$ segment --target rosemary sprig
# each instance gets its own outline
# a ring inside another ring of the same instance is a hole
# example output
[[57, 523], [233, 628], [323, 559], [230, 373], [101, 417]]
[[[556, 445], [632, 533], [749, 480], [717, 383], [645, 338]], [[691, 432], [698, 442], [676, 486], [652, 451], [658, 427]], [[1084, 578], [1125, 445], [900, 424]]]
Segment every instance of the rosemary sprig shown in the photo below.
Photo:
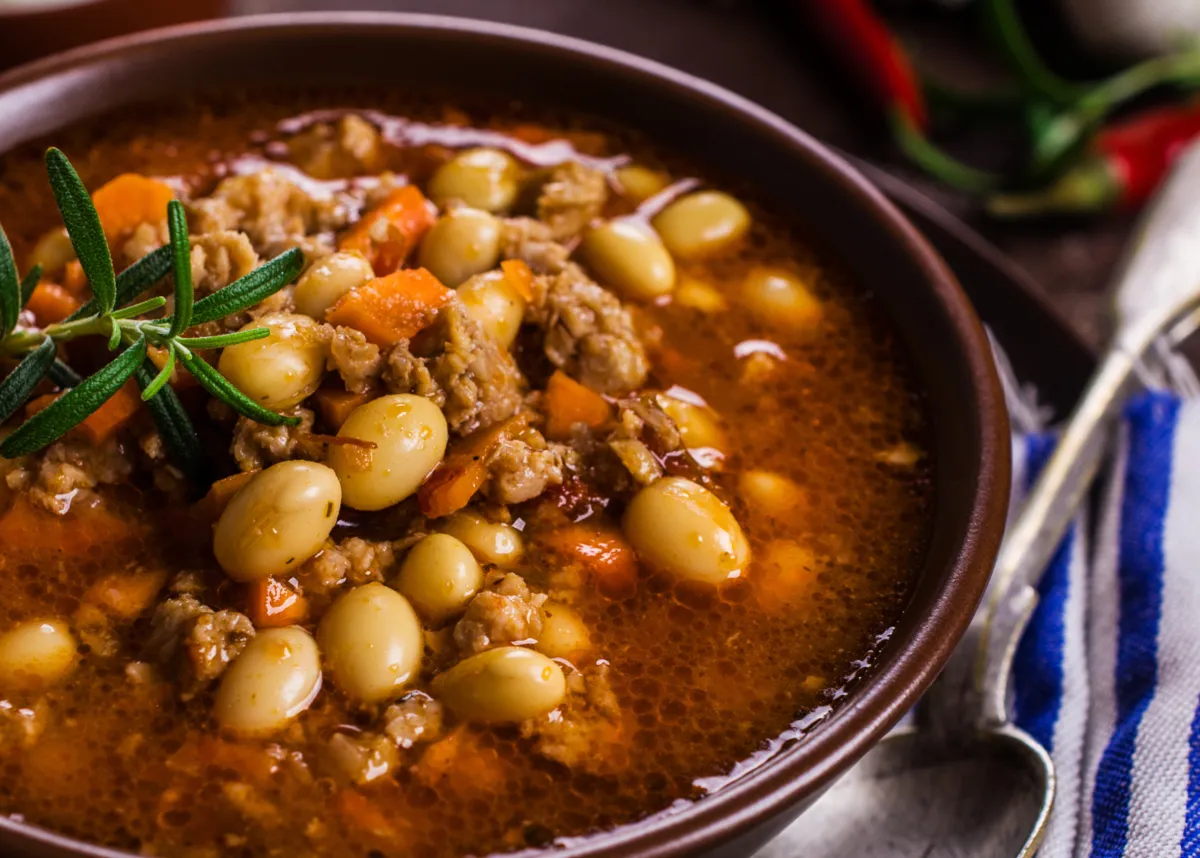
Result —
[[[263, 408], [241, 392], [194, 350], [223, 348], [270, 335], [265, 327], [211, 336], [186, 337], [190, 326], [213, 321], [250, 308], [294, 280], [303, 266], [303, 254], [297, 249], [290, 250], [201, 301], [195, 301], [186, 213], [182, 204], [173, 200], [166, 209], [169, 243], [145, 256], [116, 276], [102, 224], [83, 183], [63, 152], [52, 148], [45, 154], [49, 181], [70, 238], [94, 296], [68, 318], [40, 329], [20, 326], [20, 314], [42, 275], [37, 265], [21, 279], [8, 240], [0, 229], [0, 354], [21, 360], [0, 384], [0, 423], [14, 415], [46, 377], [67, 391], [20, 426], [0, 444], [0, 455], [8, 459], [38, 451], [80, 424], [120, 390], [131, 377], [135, 378], [172, 458], [188, 478], [200, 487], [207, 484], [210, 470], [193, 424], [168, 382], [179, 365], [190, 371], [205, 389], [248, 418], [271, 425], [294, 425], [298, 420]], [[115, 357], [92, 376], [83, 378], [57, 358], [58, 344], [86, 336], [105, 337]], [[137, 300], [168, 273], [174, 274], [174, 307], [170, 317], [145, 318], [167, 304], [163, 296]], [[150, 346], [165, 352], [161, 370], [146, 358]]]

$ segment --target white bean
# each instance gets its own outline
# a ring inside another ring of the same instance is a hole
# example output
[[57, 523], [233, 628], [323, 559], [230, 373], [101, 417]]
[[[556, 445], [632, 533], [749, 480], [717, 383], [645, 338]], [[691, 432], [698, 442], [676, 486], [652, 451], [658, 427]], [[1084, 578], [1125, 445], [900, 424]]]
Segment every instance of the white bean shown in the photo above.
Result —
[[66, 623], [51, 619], [41, 619], [20, 623], [0, 636], [0, 691], [44, 688], [61, 680], [71, 673], [77, 663], [77, 645]]
[[524, 540], [520, 531], [508, 524], [490, 521], [475, 511], [468, 509], [453, 514], [440, 524], [441, 532], [454, 536], [468, 547], [480, 563], [490, 564], [503, 568], [511, 568], [519, 561], [524, 551]]
[[256, 475], [235, 494], [221, 514], [214, 531], [214, 553], [218, 562], [230, 578], [240, 581], [251, 581], [296, 568], [319, 551], [338, 520], [342, 494], [337, 475], [326, 465], [301, 461], [288, 461], [275, 464]]
[[281, 410], [297, 405], [315, 391], [322, 381], [329, 349], [328, 342], [317, 322], [305, 315], [285, 313], [272, 313], [248, 323], [242, 330], [266, 327], [272, 332], [267, 337], [227, 347], [223, 350], [218, 363], [219, 372], [249, 398], [268, 409]]
[[543, 620], [543, 628], [539, 634], [535, 648], [543, 654], [551, 658], [570, 658], [590, 649], [590, 637], [587, 627], [577, 612], [565, 605], [555, 602], [547, 602], [542, 606]]
[[398, 394], [380, 397], [355, 408], [338, 431], [338, 436], [374, 443], [375, 448], [368, 448], [352, 444], [332, 446], [327, 459], [341, 483], [344, 502], [351, 508], [362, 510], [379, 510], [396, 504], [413, 494], [444, 455], [448, 439], [448, 427], [442, 411], [427, 398], [409, 394]]
[[520, 168], [516, 160], [503, 151], [489, 148], [476, 148], [464, 151], [456, 155], [436, 170], [428, 185], [430, 196], [437, 205], [442, 206], [455, 199], [469, 206], [491, 212], [508, 210], [515, 202], [519, 188]]
[[623, 195], [636, 201], [640, 202], [662, 191], [668, 185], [668, 180], [665, 175], [640, 165], [630, 165], [616, 169], [614, 175]]
[[822, 304], [796, 275], [786, 269], [767, 267], [756, 267], [749, 272], [742, 286], [742, 302], [759, 322], [768, 326], [798, 334], [810, 334], [819, 326], [823, 317]]
[[423, 656], [424, 642], [421, 625], [409, 602], [399, 593], [378, 582], [373, 582], [349, 591], [337, 599], [322, 618], [318, 630], [318, 637], [327, 667], [337, 687], [352, 699], [365, 703], [381, 702], [395, 697], [416, 677]]
[[517, 723], [546, 714], [562, 703], [566, 693], [565, 677], [558, 664], [538, 652], [520, 647], [509, 646], [489, 650], [470, 657], [435, 678], [433, 687], [436, 696], [462, 719], [486, 723]]
[[265, 736], [277, 731], [309, 707], [320, 691], [322, 676], [317, 644], [307, 632], [296, 625], [259, 631], [224, 673], [214, 701], [214, 717], [221, 726], [243, 736]]
[[687, 448], [707, 448], [721, 452], [726, 452], [727, 442], [717, 416], [711, 408], [665, 394], [660, 394], [657, 398], [659, 405], [668, 415], [677, 426]]
[[691, 260], [702, 258], [728, 249], [737, 243], [749, 228], [752, 219], [744, 205], [728, 194], [717, 191], [701, 191], [686, 195], [674, 201], [653, 218], [653, 222], [668, 250], [678, 259]]
[[419, 263], [448, 287], [457, 287], [472, 276], [492, 269], [498, 264], [500, 253], [500, 222], [495, 216], [477, 209], [461, 208], [449, 212], [438, 219], [425, 236], [420, 246]]
[[369, 261], [359, 253], [351, 251], [339, 251], [316, 261], [305, 271], [296, 284], [294, 299], [298, 311], [319, 321], [324, 321], [326, 311], [346, 293], [374, 278], [375, 274]]
[[468, 547], [458, 539], [443, 533], [435, 533], [424, 537], [412, 547], [402, 563], [395, 588], [410, 601], [422, 617], [434, 624], [439, 624], [464, 610], [468, 602], [483, 585], [483, 571]]
[[664, 477], [641, 489], [627, 507], [623, 520], [625, 534], [642, 561], [680, 578], [717, 583], [738, 575], [750, 561], [750, 547], [731, 511], [711, 491], [694, 482], [680, 477]]
[[473, 277], [459, 287], [456, 291], [468, 314], [478, 322], [487, 334], [500, 344], [502, 348], [509, 349], [515, 341], [524, 317], [526, 302], [504, 275], [498, 272], [487, 272]]
[[663, 243], [653, 229], [640, 221], [629, 218], [619, 218], [595, 226], [586, 232], [580, 246], [580, 253], [603, 285], [610, 286], [629, 300], [651, 301], [672, 291], [676, 281], [675, 264]]

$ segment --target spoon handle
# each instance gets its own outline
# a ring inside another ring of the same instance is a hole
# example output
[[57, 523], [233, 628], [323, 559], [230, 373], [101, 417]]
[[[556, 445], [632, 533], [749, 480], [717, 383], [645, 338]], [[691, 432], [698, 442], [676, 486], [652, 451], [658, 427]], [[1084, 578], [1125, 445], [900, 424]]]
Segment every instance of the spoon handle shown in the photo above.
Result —
[[1015, 651], [1038, 599], [1036, 586], [1098, 472], [1115, 417], [1133, 385], [1133, 376], [1144, 356], [1163, 334], [1200, 307], [1200, 206], [1195, 202], [1200, 193], [1200, 147], [1194, 146], [1181, 157], [1168, 182], [1141, 225], [1131, 251], [1118, 275], [1117, 328], [1110, 346], [1064, 430], [1055, 451], [1033, 487], [1001, 548], [987, 605], [972, 624], [972, 637], [977, 639], [973, 679], [985, 723], [1001, 724], [1007, 721], [1007, 684]]

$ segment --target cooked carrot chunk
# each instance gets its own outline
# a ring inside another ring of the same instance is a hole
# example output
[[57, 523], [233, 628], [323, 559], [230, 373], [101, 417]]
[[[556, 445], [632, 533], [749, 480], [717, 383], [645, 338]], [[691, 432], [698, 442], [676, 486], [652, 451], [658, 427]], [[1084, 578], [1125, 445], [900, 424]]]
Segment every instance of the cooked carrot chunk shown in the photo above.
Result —
[[327, 426], [335, 432], [339, 430], [354, 409], [371, 400], [373, 395], [366, 393], [352, 393], [339, 386], [321, 387], [313, 396], [318, 412]]
[[553, 440], [569, 439], [573, 425], [580, 423], [593, 427], [601, 425], [609, 419], [611, 412], [609, 405], [602, 396], [576, 381], [561, 371], [555, 371], [548, 381], [545, 396], [545, 406], [547, 414], [546, 435]]
[[127, 425], [140, 409], [142, 404], [139, 388], [131, 379], [115, 395], [101, 405], [99, 409], [85, 419], [74, 431], [80, 433], [94, 444], [99, 444], [110, 438]]
[[80, 307], [82, 302], [70, 291], [57, 284], [49, 282], [41, 282], [35, 289], [25, 307], [32, 312], [38, 324], [42, 326], [61, 321], [69, 316]]
[[103, 609], [106, 613], [121, 619], [132, 620], [149, 608], [166, 581], [167, 575], [166, 570], [136, 570], [129, 572], [111, 572], [96, 580], [85, 593], [83, 602]]
[[624, 598], [633, 594], [637, 587], [638, 573], [638, 563], [635, 551], [620, 533], [614, 529], [590, 526], [586, 524], [572, 524], [541, 535], [539, 539], [554, 551], [581, 563], [601, 593], [610, 598]]
[[65, 266], [63, 276], [63, 287], [69, 292], [77, 297], [82, 295], [88, 289], [88, 282], [82, 268], [82, 264], [77, 260], [72, 260]]
[[141, 523], [109, 511], [105, 505], [75, 505], [68, 515], [56, 515], [36, 506], [23, 496], [18, 496], [0, 518], [0, 544], [8, 551], [22, 550], [41, 553], [76, 556], [94, 546], [109, 546], [137, 536], [146, 529]]
[[249, 482], [260, 471], [256, 469], [231, 475], [215, 481], [202, 499], [196, 503], [193, 509], [204, 518], [214, 521], [218, 518], [235, 494]]
[[144, 222], [155, 222], [165, 218], [167, 205], [174, 197], [174, 191], [164, 182], [134, 173], [127, 173], [118, 176], [95, 191], [92, 197], [106, 237], [111, 244]]
[[507, 280], [526, 302], [530, 302], [534, 299], [533, 286], [533, 273], [528, 264], [522, 260], [514, 259], [501, 261], [501, 268]]
[[391, 347], [401, 340], [411, 338], [433, 322], [438, 309], [447, 303], [454, 293], [423, 268], [400, 270], [386, 276], [379, 277], [347, 293], [326, 312], [326, 321], [333, 325], [342, 325], [360, 330], [369, 341], [382, 347]]
[[247, 614], [256, 628], [279, 627], [304, 623], [308, 616], [309, 607], [307, 598], [288, 584], [273, 577], [267, 577], [250, 583], [248, 590], [247, 606]]
[[519, 415], [494, 426], [476, 431], [462, 440], [449, 452], [444, 460], [429, 476], [418, 490], [418, 501], [421, 512], [429, 518], [443, 517], [465, 507], [487, 478], [487, 458], [506, 435], [518, 433], [527, 426], [527, 416]]
[[339, 243], [339, 249], [358, 251], [368, 259], [377, 275], [391, 274], [400, 267], [435, 220], [434, 210], [417, 186], [408, 185], [393, 191], [381, 205], [369, 212], [347, 231]]

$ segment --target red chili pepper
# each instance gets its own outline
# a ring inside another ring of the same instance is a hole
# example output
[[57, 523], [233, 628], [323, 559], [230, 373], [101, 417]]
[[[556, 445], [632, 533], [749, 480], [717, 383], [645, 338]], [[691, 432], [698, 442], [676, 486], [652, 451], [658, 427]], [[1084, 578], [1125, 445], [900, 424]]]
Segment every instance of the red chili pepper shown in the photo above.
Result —
[[1176, 156], [1192, 141], [1200, 136], [1200, 100], [1181, 105], [1172, 105], [1143, 112], [1125, 121], [1116, 123], [1098, 133], [1085, 157], [1046, 189], [1030, 194], [997, 195], [988, 201], [989, 211], [997, 216], [1014, 217], [1046, 213], [1086, 213], [1120, 209], [1135, 210], [1150, 198], [1169, 170]]
[[923, 131], [928, 127], [928, 110], [920, 82], [904, 49], [866, 0], [800, 0], [794, 5], [809, 18], [828, 44], [842, 57], [846, 64], [884, 109], [900, 111], [917, 128]]

